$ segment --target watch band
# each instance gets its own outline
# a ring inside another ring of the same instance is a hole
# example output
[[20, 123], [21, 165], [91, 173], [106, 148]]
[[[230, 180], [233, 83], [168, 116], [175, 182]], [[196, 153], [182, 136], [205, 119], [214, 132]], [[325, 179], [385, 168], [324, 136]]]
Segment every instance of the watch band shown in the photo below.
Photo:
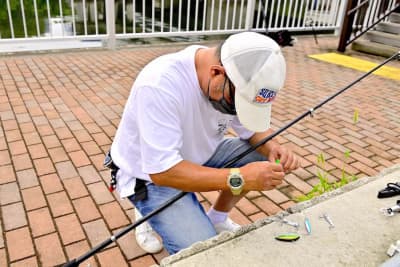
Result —
[[240, 195], [240, 194], [242, 191], [244, 183], [244, 180], [240, 172], [240, 169], [238, 168], [232, 168], [230, 169], [230, 173], [228, 176], [227, 183], [233, 195]]
[[238, 168], [231, 168], [230, 170], [230, 174], [240, 174], [240, 169]]

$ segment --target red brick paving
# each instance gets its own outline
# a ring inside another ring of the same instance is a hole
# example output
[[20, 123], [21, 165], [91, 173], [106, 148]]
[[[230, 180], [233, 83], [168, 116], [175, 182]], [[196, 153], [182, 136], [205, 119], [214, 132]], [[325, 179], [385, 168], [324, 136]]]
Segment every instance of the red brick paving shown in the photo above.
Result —
[[81, 226], [75, 214], [68, 214], [70, 215], [63, 216], [56, 219], [56, 224], [62, 240], [62, 242], [64, 245], [76, 242], [85, 239], [85, 235], [84, 234]]
[[17, 172], [17, 176], [20, 188], [21, 189], [29, 188], [30, 187], [39, 185], [38, 179], [37, 178], [36, 173], [34, 169], [27, 169], [29, 170], [25, 170]]
[[55, 224], [51, 215], [48, 208], [43, 208], [28, 212], [28, 214], [27, 214], [33, 238], [34, 237], [35, 237], [54, 232], [55, 230]]
[[99, 252], [97, 258], [98, 256], [99, 264], [102, 266], [119, 266], [124, 267], [124, 266], [128, 267], [129, 266], [121, 252], [118, 248], [112, 248], [105, 251]]
[[28, 227], [24, 227], [16, 230], [6, 231], [5, 233], [6, 247], [9, 259], [11, 262], [22, 259], [26, 257], [31, 256], [35, 254], [33, 242], [32, 238], [29, 231]]
[[[24, 267], [28, 266], [31, 267], [35, 267], [39, 266], [37, 262], [37, 261], [36, 257], [30, 257], [30, 258], [23, 260], [15, 262], [10, 265], [10, 267]], [[1, 264], [1, 260], [0, 262]]]
[[43, 266], [54, 266], [59, 265], [65, 262], [66, 260], [60, 240], [57, 233], [51, 234], [39, 237], [34, 240], [39, 257], [39, 261], [41, 262]]
[[5, 231], [16, 229], [27, 225], [27, 222], [25, 213], [21, 202], [18, 202], [13, 204], [2, 206], [1, 210], [3, 218], [4, 228]]
[[22, 193], [23, 199], [25, 206], [26, 210], [33, 210], [38, 208], [45, 207], [46, 205], [45, 199], [42, 191], [40, 187], [38, 186], [36, 187], [29, 188], [22, 190]]
[[64, 190], [64, 189], [61, 184], [59, 177], [55, 174], [48, 174], [50, 175], [45, 175], [40, 177], [40, 182], [42, 187], [45, 194], [48, 194], [58, 192]]
[[[107, 191], [108, 172], [102, 165], [105, 152], [109, 149], [134, 78], [144, 65], [157, 56], [180, 49], [184, 45], [123, 49], [115, 51], [84, 51], [54, 54], [18, 55], [0, 58], [0, 255], [0, 266], [53, 266], [77, 257], [132, 222], [134, 218], [132, 204]], [[323, 153], [326, 160], [325, 169], [329, 171], [328, 179], [333, 182], [341, 178], [343, 165], [349, 174], [359, 177], [374, 175], [383, 169], [400, 163], [400, 110], [397, 104], [400, 98], [399, 82], [376, 76], [370, 76], [317, 111], [314, 117], [305, 119], [282, 134], [278, 139], [302, 157], [302, 168], [286, 176], [286, 181], [275, 190], [260, 192], [250, 192], [233, 210], [230, 216], [240, 224], [247, 224], [288, 208], [295, 204], [294, 198], [308, 192], [318, 182], [316, 160], [318, 154]], [[332, 37], [320, 37], [318, 46], [312, 38], [300, 37], [297, 45], [283, 49], [287, 62], [288, 79], [274, 106], [272, 125], [276, 130], [360, 76], [360, 72], [308, 58], [308, 54], [330, 52], [336, 48], [339, 39]], [[130, 232], [113, 244], [87, 261], [92, 266], [149, 266], [157, 263], [168, 254], [164, 251], [154, 255], [147, 254], [135, 243], [134, 232]], [[217, 196], [216, 192], [196, 194], [207, 210]], [[357, 53], [350, 50], [345, 53], [379, 63], [383, 58]], [[352, 120], [354, 109], [359, 109], [359, 122], [354, 124]], [[350, 149], [350, 157], [344, 162], [344, 153]], [[391, 62], [391, 66], [400, 67], [400, 62]]]

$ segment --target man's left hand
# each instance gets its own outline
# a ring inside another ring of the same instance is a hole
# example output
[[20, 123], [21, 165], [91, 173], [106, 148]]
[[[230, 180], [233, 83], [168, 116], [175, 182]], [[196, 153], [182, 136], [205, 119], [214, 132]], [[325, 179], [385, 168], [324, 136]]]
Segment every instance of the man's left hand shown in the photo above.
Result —
[[298, 157], [290, 150], [280, 145], [272, 145], [274, 146], [270, 147], [268, 158], [270, 162], [275, 162], [278, 158], [280, 162], [280, 163], [283, 167], [285, 172], [289, 172], [296, 169], [300, 167], [300, 161]]

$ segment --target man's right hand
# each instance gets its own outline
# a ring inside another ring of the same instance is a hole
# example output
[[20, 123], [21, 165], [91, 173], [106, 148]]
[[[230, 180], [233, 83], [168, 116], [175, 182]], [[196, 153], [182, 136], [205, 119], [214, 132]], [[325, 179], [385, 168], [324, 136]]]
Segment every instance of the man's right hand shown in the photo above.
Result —
[[271, 190], [282, 183], [285, 174], [282, 165], [276, 163], [272, 163], [268, 161], [259, 161], [250, 163], [240, 168], [240, 171], [245, 181], [244, 190], [247, 191], [260, 191]]

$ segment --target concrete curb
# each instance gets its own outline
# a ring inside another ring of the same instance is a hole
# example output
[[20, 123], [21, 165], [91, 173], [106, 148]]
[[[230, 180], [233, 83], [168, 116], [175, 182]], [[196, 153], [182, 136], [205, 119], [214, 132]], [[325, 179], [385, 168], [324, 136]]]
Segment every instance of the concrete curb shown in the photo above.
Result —
[[[221, 244], [255, 230], [264, 226], [280, 220], [285, 217], [291, 214], [298, 213], [306, 209], [345, 193], [353, 190], [378, 179], [382, 177], [400, 170], [400, 163], [389, 168], [382, 170], [377, 176], [359, 178], [358, 180], [350, 183], [338, 189], [317, 197], [311, 200], [300, 203], [290, 208], [286, 211], [281, 212], [273, 216], [268, 217], [251, 224], [243, 226], [237, 231], [233, 233], [231, 232], [224, 232], [206, 241], [195, 243], [190, 247], [181, 251], [178, 253], [165, 258], [161, 262], [159, 266], [169, 266], [172, 264], [199, 253], [206, 250], [211, 249]], [[153, 265], [154, 267], [159, 265]]]

